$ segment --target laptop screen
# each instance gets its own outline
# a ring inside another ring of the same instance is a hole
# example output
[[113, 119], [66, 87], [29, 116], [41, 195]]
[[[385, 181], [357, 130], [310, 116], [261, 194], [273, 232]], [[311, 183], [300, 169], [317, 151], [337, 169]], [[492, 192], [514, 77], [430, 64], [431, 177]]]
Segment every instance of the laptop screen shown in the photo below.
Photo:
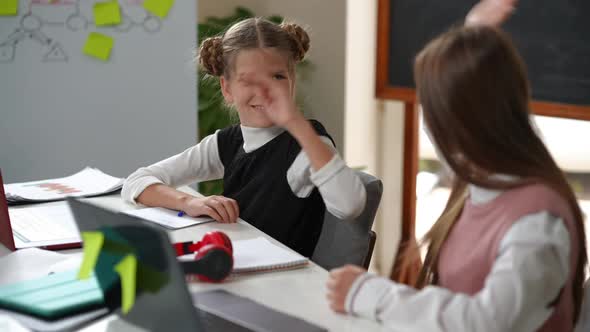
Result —
[[[121, 318], [135, 325], [151, 331], [163, 331], [167, 330], [182, 331], [202, 331], [200, 323], [183, 275], [167, 234], [162, 230], [148, 224], [144, 221], [136, 217], [107, 210], [72, 198], [67, 198], [69, 204], [80, 232], [89, 232], [101, 230], [113, 231], [131, 247], [137, 259], [137, 277], [135, 301], [131, 310], [126, 314], [120, 313]], [[106, 296], [108, 304], [110, 298], [120, 299], [120, 285]], [[94, 270], [100, 284], [101, 278], [96, 271], [103, 271], [104, 267], [99, 262]]]
[[[103, 230], [105, 235], [114, 230], [113, 238], [118, 238], [132, 248], [138, 263], [137, 294], [135, 302], [128, 314], [120, 314], [123, 319], [150, 331], [249, 331], [270, 331], [281, 330], [286, 332], [297, 331], [326, 331], [325, 329], [301, 319], [280, 312], [249, 299], [220, 290], [202, 292], [190, 295], [174, 250], [166, 233], [155, 225], [133, 216], [107, 210], [72, 198], [67, 198], [81, 233]], [[104, 270], [104, 266], [100, 266], [100, 258], [94, 271], [100, 285], [102, 277], [95, 272]], [[121, 298], [115, 291], [105, 296], [108, 306], [110, 298]], [[141, 278], [146, 276], [142, 271], [142, 265], [144, 271], [149, 270], [148, 280]], [[112, 248], [113, 252], [126, 251], [120, 247]]]

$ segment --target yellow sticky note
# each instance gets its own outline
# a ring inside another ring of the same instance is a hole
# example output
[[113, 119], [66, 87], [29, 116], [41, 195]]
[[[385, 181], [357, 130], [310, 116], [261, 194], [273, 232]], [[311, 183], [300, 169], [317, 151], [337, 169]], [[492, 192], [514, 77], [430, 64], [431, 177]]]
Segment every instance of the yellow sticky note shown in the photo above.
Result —
[[88, 278], [96, 265], [101, 249], [104, 243], [104, 235], [100, 232], [82, 232], [81, 236], [82, 236], [84, 246], [83, 249], [83, 258], [82, 263], [80, 269], [78, 273], [78, 279], [84, 279]]
[[0, 16], [13, 16], [17, 15], [18, 9], [18, 0], [0, 0]]
[[122, 311], [125, 315], [130, 311], [134, 304], [136, 291], [137, 265], [137, 260], [135, 256], [131, 254], [124, 257], [114, 268], [118, 273], [120, 277], [121, 283], [121, 294], [122, 298], [121, 301]]
[[99, 33], [95, 32], [91, 32], [88, 37], [83, 49], [83, 53], [90, 56], [106, 61], [109, 59], [110, 53], [112, 49], [114, 44], [114, 40], [112, 37]]
[[101, 2], [95, 3], [93, 7], [94, 21], [96, 26], [112, 25], [116, 25], [121, 23], [121, 13], [119, 5], [117, 1], [111, 1], [107, 2]]
[[166, 17], [169, 11], [173, 5], [174, 4], [174, 0], [145, 0], [143, 4], [143, 6], [146, 10], [159, 17], [162, 18]]

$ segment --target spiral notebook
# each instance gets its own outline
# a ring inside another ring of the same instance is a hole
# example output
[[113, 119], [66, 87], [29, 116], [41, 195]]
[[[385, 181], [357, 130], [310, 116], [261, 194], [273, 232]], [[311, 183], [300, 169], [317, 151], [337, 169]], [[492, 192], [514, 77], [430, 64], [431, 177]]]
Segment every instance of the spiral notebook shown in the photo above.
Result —
[[234, 257], [234, 264], [233, 273], [237, 273], [260, 272], [296, 268], [305, 266], [309, 263], [309, 259], [289, 249], [286, 249], [274, 244], [268, 240], [262, 237], [258, 237], [251, 239], [234, 241], [233, 245]]
[[[233, 246], [234, 266], [232, 272], [237, 274], [244, 273], [265, 272], [279, 270], [293, 269], [307, 266], [309, 259], [293, 251], [274, 244], [268, 240], [262, 237], [257, 237], [252, 239], [233, 241]], [[189, 260], [194, 259], [194, 254], [190, 254], [178, 257], [179, 260]]]

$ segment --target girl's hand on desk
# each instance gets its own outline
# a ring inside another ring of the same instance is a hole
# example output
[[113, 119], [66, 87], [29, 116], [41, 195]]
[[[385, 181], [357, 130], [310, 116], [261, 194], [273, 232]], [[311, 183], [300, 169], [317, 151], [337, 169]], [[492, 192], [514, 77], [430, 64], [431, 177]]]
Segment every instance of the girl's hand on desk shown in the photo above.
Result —
[[337, 312], [346, 313], [345, 304], [346, 297], [353, 283], [358, 277], [367, 272], [363, 268], [352, 265], [344, 265], [346, 266], [330, 270], [329, 277], [327, 283], [327, 298], [331, 309]]
[[188, 199], [184, 205], [183, 212], [192, 217], [207, 215], [219, 222], [226, 223], [235, 223], [239, 215], [239, 208], [237, 202], [233, 199], [222, 196], [209, 196], [204, 198], [196, 197], [192, 197]]

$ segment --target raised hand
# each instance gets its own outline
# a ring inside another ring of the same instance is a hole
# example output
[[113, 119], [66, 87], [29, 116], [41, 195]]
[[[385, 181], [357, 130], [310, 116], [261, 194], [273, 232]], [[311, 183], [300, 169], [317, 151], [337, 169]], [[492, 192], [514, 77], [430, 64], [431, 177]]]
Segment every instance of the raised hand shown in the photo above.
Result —
[[467, 15], [465, 22], [465, 25], [472, 26], [479, 25], [498, 26], [508, 19], [508, 18], [512, 13], [518, 0], [482, 0], [474, 6]]
[[305, 120], [302, 113], [297, 108], [292, 94], [287, 83], [270, 79], [266, 79], [256, 82], [257, 89], [263, 99], [263, 105], [260, 109], [274, 124], [285, 128], [295, 121]]
[[217, 221], [224, 223], [235, 223], [239, 215], [239, 208], [237, 202], [233, 199], [222, 196], [209, 196], [204, 198], [198, 197], [193, 197], [188, 199], [185, 203], [182, 211], [188, 215], [193, 217], [206, 215], [209, 216]]

